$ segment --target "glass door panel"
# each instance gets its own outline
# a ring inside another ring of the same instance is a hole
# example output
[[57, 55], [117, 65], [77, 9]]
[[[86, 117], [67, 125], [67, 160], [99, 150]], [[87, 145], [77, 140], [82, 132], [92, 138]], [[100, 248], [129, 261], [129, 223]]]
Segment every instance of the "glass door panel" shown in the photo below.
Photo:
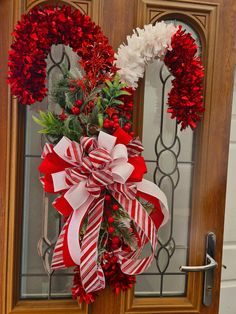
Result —
[[[163, 61], [155, 60], [152, 64], [148, 65], [145, 74], [143, 126], [143, 131], [144, 157], [146, 161], [148, 169], [147, 179], [156, 183], [167, 195], [170, 213], [170, 218], [167, 224], [160, 229], [158, 235], [159, 239], [154, 261], [151, 266], [145, 273], [138, 276], [135, 291], [135, 296], [155, 296], [159, 297], [168, 296], [183, 296], [186, 292], [187, 275], [179, 271], [179, 266], [187, 264], [188, 252], [188, 247], [189, 221], [191, 209], [191, 190], [194, 162], [193, 158], [194, 140], [193, 130], [187, 130], [181, 131], [175, 120], [171, 119], [166, 106], [169, 90], [170, 92], [172, 78]], [[196, 40], [199, 46], [198, 54], [201, 50], [200, 40], [195, 31], [188, 25], [176, 20], [165, 21], [168, 22], [173, 22], [177, 25], [181, 24], [186, 31], [192, 33]]]

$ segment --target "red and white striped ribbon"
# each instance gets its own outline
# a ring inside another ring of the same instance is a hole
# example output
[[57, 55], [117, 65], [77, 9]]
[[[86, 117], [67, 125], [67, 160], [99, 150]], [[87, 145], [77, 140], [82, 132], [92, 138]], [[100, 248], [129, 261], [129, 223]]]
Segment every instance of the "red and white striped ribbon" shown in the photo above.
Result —
[[80, 266], [81, 280], [82, 280], [84, 289], [88, 292], [95, 291], [105, 288], [105, 278], [101, 267], [97, 264], [98, 254], [98, 250], [97, 252], [100, 228], [103, 214], [104, 198], [103, 196], [102, 198], [96, 199], [95, 204], [89, 209], [88, 216], [88, 223], [87, 227], [86, 232], [82, 241], [81, 252]]
[[70, 220], [70, 218], [69, 218], [64, 225], [57, 240], [53, 255], [51, 266], [52, 269], [59, 269], [64, 268], [66, 267], [64, 255], [65, 246], [66, 234], [67, 233]]
[[46, 143], [43, 148], [42, 155], [41, 153], [41, 158], [42, 158], [44, 159], [48, 154], [53, 152], [53, 148], [54, 148], [53, 144]]
[[130, 199], [130, 200], [135, 198], [137, 193], [137, 185], [133, 183], [129, 183], [123, 184], [115, 182], [116, 183], [112, 183], [114, 184], [109, 185], [109, 190], [115, 192], [117, 192], [124, 197]]
[[80, 144], [74, 141], [72, 141], [67, 150], [65, 155], [68, 159], [68, 160], [72, 161], [76, 163], [80, 163], [81, 161], [82, 156], [83, 152]]
[[98, 147], [98, 144], [96, 139], [92, 137], [83, 137], [80, 139], [80, 143], [83, 149], [86, 153], [88, 153], [92, 150]]

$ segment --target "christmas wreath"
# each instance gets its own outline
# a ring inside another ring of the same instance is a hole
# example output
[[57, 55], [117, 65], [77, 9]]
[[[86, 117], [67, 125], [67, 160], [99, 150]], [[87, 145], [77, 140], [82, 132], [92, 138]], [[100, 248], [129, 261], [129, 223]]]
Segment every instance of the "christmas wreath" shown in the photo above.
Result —
[[[43, 99], [47, 91], [45, 87], [46, 71], [45, 59], [52, 45], [61, 43], [71, 46], [80, 57], [79, 63], [83, 70], [64, 71], [63, 77], [54, 83], [51, 96], [61, 109], [60, 113], [49, 112], [40, 112], [40, 117], [33, 119], [42, 126], [41, 133], [46, 134], [49, 142], [45, 144], [42, 155], [42, 162], [38, 169], [43, 175], [40, 179], [46, 192], [58, 195], [52, 206], [65, 218], [65, 223], [58, 238], [54, 251], [52, 262], [52, 269], [75, 267], [75, 273], [72, 294], [81, 301], [92, 302], [97, 292], [103, 289], [106, 283], [113, 286], [116, 293], [132, 287], [135, 282], [135, 276], [146, 270], [153, 260], [157, 244], [157, 230], [168, 220], [168, 207], [165, 195], [156, 185], [142, 178], [147, 171], [142, 155], [143, 147], [139, 138], [135, 137], [132, 128], [133, 94], [139, 78], [143, 76], [146, 64], [156, 58], [162, 58], [174, 76], [173, 87], [169, 96], [169, 111], [185, 129], [188, 125], [194, 129], [203, 111], [202, 100], [202, 85], [203, 69], [200, 59], [195, 57], [197, 46], [190, 34], [186, 34], [180, 27], [176, 28], [172, 24], [158, 23], [154, 26], [148, 25], [142, 30], [138, 29], [128, 40], [128, 46], [122, 45], [114, 59], [114, 52], [98, 26], [91, 22], [89, 17], [81, 14], [77, 9], [73, 11], [68, 7], [49, 7], [42, 9], [36, 8], [25, 14], [17, 25], [14, 32], [15, 39], [9, 53], [9, 81], [12, 92], [18, 99], [21, 104], [32, 104]], [[142, 251], [147, 244], [151, 247], [151, 255], [141, 258]]]

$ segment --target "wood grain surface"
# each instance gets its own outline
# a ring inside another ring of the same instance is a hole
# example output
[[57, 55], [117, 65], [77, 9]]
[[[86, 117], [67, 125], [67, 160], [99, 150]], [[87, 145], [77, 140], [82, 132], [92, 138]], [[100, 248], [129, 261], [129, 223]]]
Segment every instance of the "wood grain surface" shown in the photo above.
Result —
[[[157, 313], [185, 313], [218, 314], [221, 265], [223, 232], [226, 183], [233, 80], [233, 70], [235, 57], [236, 2], [232, 0], [198, 0], [194, 1], [186, 0], [171, 1], [163, 0], [102, 0], [72, 1], [66, 0], [59, 3], [69, 3], [84, 10], [91, 12], [93, 20], [99, 22], [115, 50], [125, 39], [126, 35], [131, 34], [134, 27], [163, 19], [174, 18], [179, 18], [189, 23], [198, 31], [203, 43], [203, 58], [206, 70], [205, 87], [205, 110], [204, 118], [197, 131], [195, 146], [195, 158], [196, 162], [194, 175], [189, 243], [189, 255], [188, 264], [193, 265], [199, 265], [204, 263], [204, 257], [205, 235], [210, 231], [216, 232], [217, 244], [216, 259], [220, 266], [216, 269], [215, 284], [213, 295], [213, 305], [207, 308], [202, 305], [202, 274], [191, 274], [188, 278], [188, 289], [186, 297], [172, 298], [135, 298], [133, 291], [116, 296], [110, 289], [103, 291], [89, 310], [90, 314]], [[1, 281], [0, 288], [0, 314], [17, 313], [87, 313], [89, 308], [85, 305], [78, 307], [74, 300], [50, 301], [19, 301], [19, 271], [21, 247], [21, 230], [23, 181], [24, 125], [24, 108], [19, 108], [16, 102], [12, 100], [6, 83], [7, 69], [7, 52], [11, 41], [10, 34], [21, 13], [28, 8], [40, 3], [47, 3], [47, 1], [0, 0], [0, 24], [1, 28], [0, 41], [0, 141], [1, 145], [0, 154], [0, 274]], [[141, 105], [143, 101], [143, 85], [141, 81], [139, 90], [136, 96], [137, 102], [134, 121], [135, 125], [135, 131], [141, 135], [143, 114]]]

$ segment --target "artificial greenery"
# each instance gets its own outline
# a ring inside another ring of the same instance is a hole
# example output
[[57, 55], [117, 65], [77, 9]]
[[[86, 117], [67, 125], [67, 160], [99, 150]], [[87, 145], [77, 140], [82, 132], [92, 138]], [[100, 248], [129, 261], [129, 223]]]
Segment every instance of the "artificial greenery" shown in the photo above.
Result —
[[[135, 227], [130, 225], [130, 218], [127, 212], [126, 213], [122, 207], [121, 206], [118, 210], [114, 211], [112, 211], [112, 217], [114, 218], [114, 222], [112, 223], [112, 227], [113, 225], [115, 232], [114, 230], [113, 236], [117, 236], [121, 239], [122, 239], [124, 243], [134, 249], [138, 248], [137, 247], [137, 239], [133, 231], [131, 231], [132, 227], [135, 231]], [[108, 221], [106, 219], [106, 214], [102, 223], [101, 226], [99, 238], [99, 239], [100, 244], [105, 237], [108, 241], [109, 236], [107, 232], [109, 225]], [[105, 246], [101, 244], [101, 249]]]
[[[49, 135], [54, 143], [60, 140], [62, 136], [67, 136], [69, 139], [78, 141], [82, 135], [86, 135], [90, 136], [103, 129], [104, 119], [109, 116], [109, 110], [113, 110], [116, 111], [119, 106], [124, 104], [121, 98], [131, 94], [125, 89], [127, 84], [121, 83], [118, 76], [106, 81], [105, 83], [95, 88], [88, 94], [81, 83], [82, 73], [77, 69], [72, 72], [67, 70], [63, 66], [62, 70], [64, 75], [60, 79], [54, 82], [50, 96], [53, 101], [58, 104], [62, 111], [60, 114], [48, 112], [40, 112], [38, 117], [33, 117], [35, 122], [39, 124], [42, 128], [39, 133]], [[120, 114], [120, 126], [127, 122], [126, 118]], [[75, 114], [75, 109], [77, 101], [81, 101], [81, 105]]]
[[55, 143], [59, 141], [63, 136], [66, 136], [72, 140], [78, 140], [80, 137], [82, 133], [81, 124], [77, 117], [72, 115], [68, 117], [65, 121], [61, 121], [55, 113], [54, 115], [51, 111], [46, 112], [40, 111], [39, 113], [39, 117], [33, 116], [33, 120], [43, 128], [37, 132], [42, 134], [49, 135], [52, 142]]
[[51, 90], [50, 93], [49, 97], [63, 109], [68, 113], [71, 113], [71, 109], [74, 105], [77, 99], [83, 99], [83, 92], [81, 87], [77, 84], [78, 80], [82, 80], [82, 74], [76, 67], [73, 71], [73, 72], [68, 70], [65, 66], [62, 66], [62, 77], [54, 82]]
[[33, 120], [38, 124], [43, 127], [42, 129], [38, 131], [38, 133], [43, 134], [49, 134], [56, 137], [60, 136], [62, 133], [63, 124], [62, 121], [59, 120], [56, 115], [49, 111], [47, 112], [40, 111], [39, 114], [39, 118], [38, 118], [35, 116], [33, 116]]

